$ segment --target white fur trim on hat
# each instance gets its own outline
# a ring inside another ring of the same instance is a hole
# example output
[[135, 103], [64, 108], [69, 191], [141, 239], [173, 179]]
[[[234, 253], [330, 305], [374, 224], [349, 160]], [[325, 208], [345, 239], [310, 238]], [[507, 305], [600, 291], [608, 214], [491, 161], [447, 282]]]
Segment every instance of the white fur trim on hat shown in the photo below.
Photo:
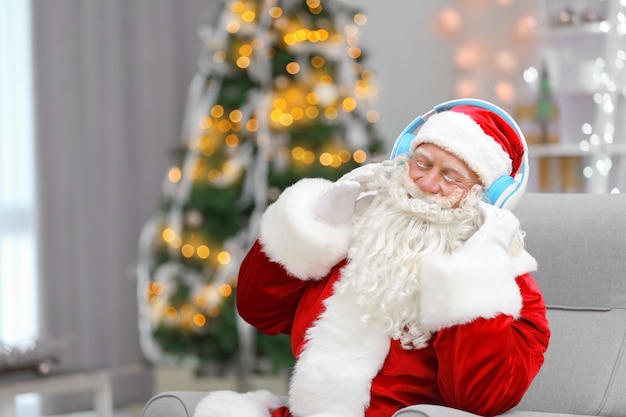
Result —
[[444, 111], [430, 117], [418, 131], [410, 146], [411, 155], [419, 145], [425, 143], [431, 143], [440, 147], [453, 154], [465, 162], [478, 176], [487, 189], [498, 177], [509, 175], [512, 169], [512, 162], [510, 157], [497, 142], [483, 131], [479, 124], [466, 114], [453, 111]]

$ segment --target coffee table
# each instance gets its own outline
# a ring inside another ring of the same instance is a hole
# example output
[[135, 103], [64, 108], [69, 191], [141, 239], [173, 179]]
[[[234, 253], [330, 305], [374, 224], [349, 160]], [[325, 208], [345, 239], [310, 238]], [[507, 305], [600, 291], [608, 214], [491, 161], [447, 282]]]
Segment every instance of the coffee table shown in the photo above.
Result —
[[147, 368], [142, 364], [134, 364], [125, 366], [108, 368], [80, 369], [54, 369], [47, 375], [40, 375], [34, 372], [23, 372], [0, 375], [0, 417], [16, 417], [16, 405], [15, 396], [28, 393], [53, 394], [62, 394], [84, 392], [92, 392], [94, 397], [94, 410], [98, 417], [113, 417], [114, 408], [112, 388], [112, 379], [115, 377], [139, 373]]

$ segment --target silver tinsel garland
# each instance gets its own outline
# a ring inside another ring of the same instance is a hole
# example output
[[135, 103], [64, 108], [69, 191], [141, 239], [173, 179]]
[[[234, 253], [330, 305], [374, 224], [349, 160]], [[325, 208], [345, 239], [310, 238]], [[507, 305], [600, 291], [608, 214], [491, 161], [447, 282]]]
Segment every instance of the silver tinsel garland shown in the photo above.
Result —
[[34, 371], [43, 375], [49, 374], [53, 364], [59, 363], [61, 354], [64, 349], [64, 345], [61, 341], [40, 338], [25, 345], [17, 346], [12, 346], [0, 341], [0, 375], [6, 373], [24, 371]]

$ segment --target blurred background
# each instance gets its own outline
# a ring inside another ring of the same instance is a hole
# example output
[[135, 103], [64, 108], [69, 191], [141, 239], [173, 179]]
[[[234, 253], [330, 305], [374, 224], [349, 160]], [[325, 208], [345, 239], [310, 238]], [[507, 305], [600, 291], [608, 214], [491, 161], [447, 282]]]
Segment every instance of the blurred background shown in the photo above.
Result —
[[[257, 334], [238, 318], [233, 306], [238, 264], [256, 235], [257, 218], [285, 186], [304, 176], [323, 176], [332, 179], [366, 161], [385, 158], [403, 127], [441, 102], [466, 96], [489, 100], [504, 108], [517, 120], [529, 144], [530, 171], [529, 192], [620, 193], [626, 188], [624, 117], [626, 4], [618, 0], [431, 0], [425, 1], [253, 0], [0, 0], [0, 393], [23, 379], [45, 378], [58, 373], [106, 371], [112, 379], [115, 408], [132, 416], [151, 395], [166, 390], [248, 389], [265, 386], [283, 393], [292, 361], [287, 338], [270, 338]], [[43, 395], [34, 393], [17, 396], [18, 416], [60, 415], [92, 409], [90, 394]], [[0, 395], [0, 410], [12, 401]]]

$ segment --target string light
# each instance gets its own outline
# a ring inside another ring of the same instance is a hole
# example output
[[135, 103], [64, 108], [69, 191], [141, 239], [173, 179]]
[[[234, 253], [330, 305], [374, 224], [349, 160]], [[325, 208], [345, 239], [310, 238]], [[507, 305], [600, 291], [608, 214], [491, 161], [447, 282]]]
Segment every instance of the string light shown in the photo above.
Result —
[[286, 33], [283, 37], [283, 42], [287, 45], [292, 46], [296, 44], [296, 43], [307, 42], [315, 43], [320, 42], [324, 42], [328, 40], [330, 35], [328, 31], [324, 29], [312, 30], [305, 28], [300, 28], [292, 32]]

